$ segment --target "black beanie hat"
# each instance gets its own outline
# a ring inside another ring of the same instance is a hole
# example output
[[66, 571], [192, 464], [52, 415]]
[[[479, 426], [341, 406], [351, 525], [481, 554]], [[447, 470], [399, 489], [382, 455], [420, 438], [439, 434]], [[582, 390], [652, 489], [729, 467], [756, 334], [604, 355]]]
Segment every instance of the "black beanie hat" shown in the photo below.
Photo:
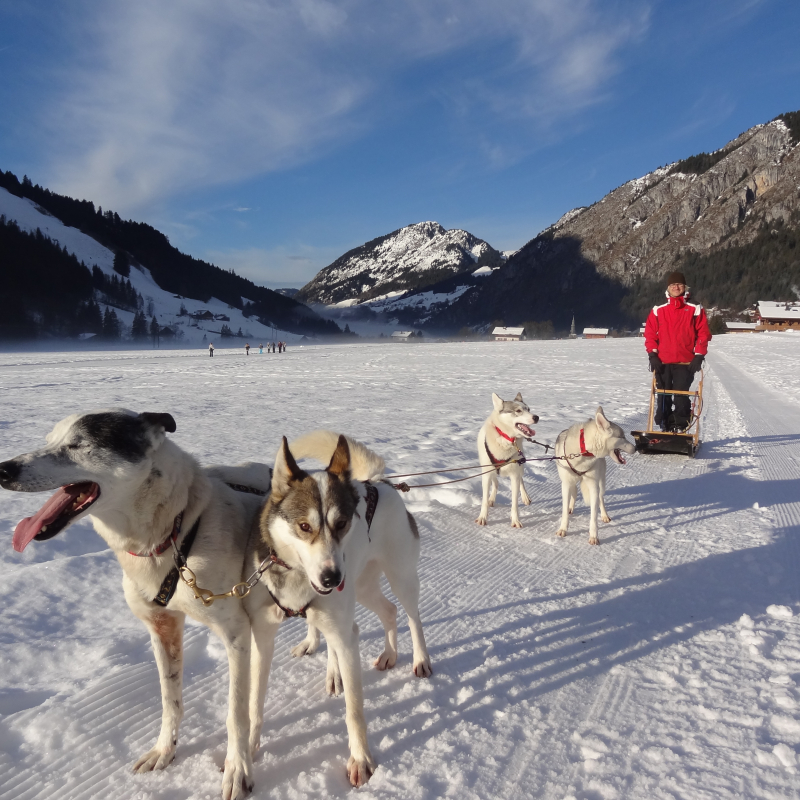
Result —
[[667, 277], [667, 285], [677, 284], [681, 284], [686, 285], [686, 281], [685, 277], [682, 272], [675, 271], [670, 273]]

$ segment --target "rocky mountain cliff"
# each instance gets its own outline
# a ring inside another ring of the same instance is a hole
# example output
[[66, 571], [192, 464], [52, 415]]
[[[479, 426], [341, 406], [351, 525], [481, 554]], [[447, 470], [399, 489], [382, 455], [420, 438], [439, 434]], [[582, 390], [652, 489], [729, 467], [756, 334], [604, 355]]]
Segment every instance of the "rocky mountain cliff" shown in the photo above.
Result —
[[497, 266], [504, 262], [503, 256], [484, 241], [463, 230], [446, 230], [438, 222], [421, 222], [403, 228], [373, 240], [346, 253], [316, 275], [314, 279], [301, 289], [296, 298], [302, 302], [332, 304], [348, 300], [368, 300], [391, 292], [422, 288], [459, 273], [473, 271], [481, 266]]
[[[508, 324], [549, 319], [558, 327], [566, 327], [575, 312], [578, 324], [635, 324], [654, 295], [658, 297], [660, 279], [669, 271], [722, 251], [726, 254], [753, 244], [765, 231], [800, 227], [800, 111], [794, 112], [748, 130], [714, 153], [704, 153], [662, 168], [624, 184], [590, 207], [574, 209], [523, 247], [508, 262], [505, 268], [440, 312], [428, 322], [435, 327], [454, 328], [502, 319]], [[787, 292], [793, 297], [792, 286], [800, 286], [800, 262], [787, 261], [789, 268], [770, 278], [763, 290]], [[754, 261], [737, 276], [753, 287], [747, 302], [757, 299], [770, 264]], [[708, 304], [717, 304], [731, 275], [717, 282], [714, 270], [704, 270], [706, 282], [698, 298]]]

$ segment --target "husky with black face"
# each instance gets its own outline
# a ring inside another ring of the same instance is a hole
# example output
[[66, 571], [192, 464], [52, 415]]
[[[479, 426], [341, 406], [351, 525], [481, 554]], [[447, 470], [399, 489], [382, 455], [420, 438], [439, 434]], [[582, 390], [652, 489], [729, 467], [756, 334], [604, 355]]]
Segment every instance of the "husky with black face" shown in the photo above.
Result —
[[[253, 625], [254, 642], [263, 663], [252, 671], [262, 679], [251, 707], [251, 751], [259, 745], [268, 675], [278, 624], [288, 616], [306, 616], [313, 636], [316, 630], [323, 632], [328, 644], [327, 692], [334, 694], [344, 691], [350, 752], [347, 769], [350, 782], [357, 787], [367, 782], [377, 766], [368, 744], [364, 713], [358, 629], [354, 621], [355, 600], [379, 615], [386, 631], [384, 651], [375, 663], [379, 670], [394, 666], [397, 658], [396, 607], [381, 592], [379, 581], [383, 573], [407, 613], [413, 646], [413, 672], [419, 677], [429, 677], [432, 673], [419, 613], [419, 581], [417, 571], [420, 547], [418, 529], [397, 491], [385, 482], [369, 483], [383, 474], [383, 460], [359, 443], [328, 431], [316, 431], [291, 444], [284, 437], [274, 465], [271, 495], [261, 514], [258, 534], [252, 537], [248, 554], [249, 568], [255, 570], [268, 559], [273, 563], [244, 601]], [[294, 454], [329, 464], [325, 470], [311, 473], [299, 468]]]
[[511, 527], [522, 528], [518, 511], [518, 500], [520, 496], [525, 506], [531, 503], [523, 482], [523, 464], [517, 462], [523, 455], [523, 438], [530, 438], [536, 433], [532, 426], [539, 422], [539, 417], [533, 414], [519, 392], [512, 401], [504, 401], [494, 392], [492, 398], [493, 410], [479, 431], [477, 445], [479, 462], [484, 468], [482, 476], [482, 502], [477, 524], [486, 526], [488, 519], [488, 510], [495, 502], [500, 475], [510, 477], [512, 498], [511, 517]]
[[262, 463], [204, 469], [165, 435], [177, 429], [172, 415], [165, 413], [135, 413], [121, 408], [65, 417], [47, 436], [47, 446], [0, 463], [0, 485], [7, 490], [26, 492], [57, 490], [36, 514], [19, 522], [13, 537], [13, 548], [20, 552], [34, 540], [44, 541], [89, 515], [98, 534], [107, 542], [122, 566], [124, 593], [130, 609], [148, 628], [158, 668], [162, 695], [162, 727], [154, 747], [134, 762], [135, 773], [163, 769], [175, 758], [178, 732], [183, 716], [182, 685], [182, 634], [186, 614], [208, 627], [220, 637], [227, 649], [230, 675], [228, 738], [222, 793], [224, 800], [240, 797], [253, 787], [252, 757], [248, 747], [249, 724], [247, 698], [250, 679], [251, 632], [249, 618], [238, 600], [205, 606], [179, 578], [173, 563], [173, 545], [185, 554], [200, 586], [220, 594], [240, 582], [249, 535], [270, 485], [270, 469]]
[[567, 534], [569, 517], [573, 512], [579, 484], [584, 500], [590, 507], [589, 545], [599, 545], [597, 517], [599, 509], [604, 523], [610, 523], [604, 502], [606, 471], [606, 458], [611, 457], [620, 465], [627, 463], [623, 453], [631, 454], [635, 453], [635, 446], [626, 439], [624, 432], [619, 426], [609, 421], [600, 405], [593, 418], [573, 425], [557, 437], [555, 448], [556, 461], [562, 486], [562, 513], [558, 536], [564, 538]]

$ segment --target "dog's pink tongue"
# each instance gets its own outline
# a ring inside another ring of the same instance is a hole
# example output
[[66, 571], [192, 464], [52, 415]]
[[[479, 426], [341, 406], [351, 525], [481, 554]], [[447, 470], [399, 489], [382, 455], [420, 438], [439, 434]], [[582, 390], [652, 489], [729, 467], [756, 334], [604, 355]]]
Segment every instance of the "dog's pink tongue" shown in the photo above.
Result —
[[38, 512], [32, 516], [24, 519], [17, 525], [12, 540], [13, 548], [18, 552], [22, 552], [32, 539], [41, 532], [42, 527], [51, 523], [72, 503], [80, 492], [80, 488], [71, 485], [58, 489]]

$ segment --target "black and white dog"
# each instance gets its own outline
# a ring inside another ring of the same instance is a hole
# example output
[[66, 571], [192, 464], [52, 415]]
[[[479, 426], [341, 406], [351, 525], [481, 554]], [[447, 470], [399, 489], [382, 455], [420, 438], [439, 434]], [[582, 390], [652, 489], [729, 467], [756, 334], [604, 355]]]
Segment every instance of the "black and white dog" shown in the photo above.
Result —
[[253, 788], [253, 765], [249, 739], [249, 713], [251, 633], [250, 619], [238, 598], [205, 606], [181, 580], [173, 563], [173, 548], [183, 554], [200, 587], [222, 594], [241, 581], [248, 537], [270, 487], [270, 468], [260, 463], [201, 469], [196, 460], [165, 436], [177, 429], [173, 417], [165, 413], [135, 413], [122, 408], [66, 417], [48, 434], [46, 447], [0, 463], [0, 485], [7, 490], [27, 492], [56, 491], [37, 513], [17, 524], [12, 546], [20, 552], [33, 540], [45, 541], [89, 514], [97, 533], [109, 544], [123, 568], [123, 588], [130, 609], [148, 628], [159, 672], [162, 700], [162, 726], [154, 747], [134, 763], [136, 773], [164, 769], [174, 758], [182, 715], [182, 634], [186, 614], [208, 627], [223, 640], [228, 655], [230, 675], [227, 748], [222, 791], [224, 800], [233, 800]]

